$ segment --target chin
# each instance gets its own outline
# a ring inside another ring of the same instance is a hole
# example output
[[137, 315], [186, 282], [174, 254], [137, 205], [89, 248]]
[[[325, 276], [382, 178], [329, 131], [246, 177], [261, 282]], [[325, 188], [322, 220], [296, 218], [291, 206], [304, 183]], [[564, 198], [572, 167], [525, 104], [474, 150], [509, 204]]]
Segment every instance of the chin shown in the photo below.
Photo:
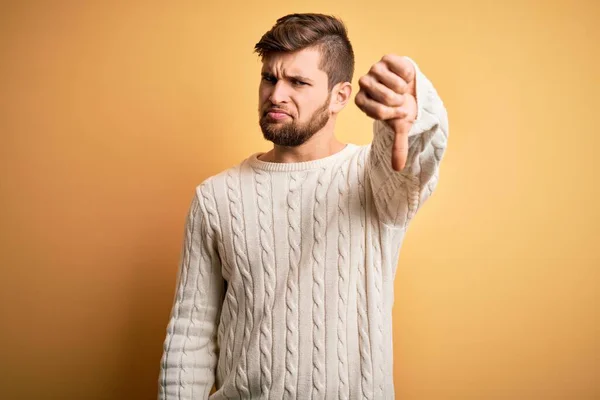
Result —
[[268, 129], [263, 128], [262, 130], [264, 138], [269, 141], [278, 146], [287, 147], [297, 147], [305, 143], [310, 137], [300, 135], [292, 134], [291, 132], [279, 129], [274, 130], [266, 128]]

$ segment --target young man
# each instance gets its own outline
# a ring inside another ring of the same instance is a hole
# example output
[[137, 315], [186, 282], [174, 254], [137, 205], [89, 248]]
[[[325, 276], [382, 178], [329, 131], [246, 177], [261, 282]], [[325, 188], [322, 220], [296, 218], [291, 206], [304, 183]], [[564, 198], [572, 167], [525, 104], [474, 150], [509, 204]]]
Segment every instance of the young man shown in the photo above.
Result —
[[373, 142], [366, 146], [340, 143], [334, 135], [336, 117], [350, 100], [354, 57], [344, 24], [338, 19], [320, 14], [294, 14], [280, 18], [255, 46], [263, 62], [259, 96], [259, 121], [264, 137], [275, 144], [270, 152], [254, 154], [236, 166], [206, 180], [197, 187], [189, 210], [175, 299], [164, 345], [159, 384], [160, 399], [206, 399], [215, 384], [211, 399], [386, 399], [393, 398], [392, 323], [393, 284], [399, 252], [408, 224], [436, 186], [440, 162], [446, 147], [448, 131], [447, 113], [434, 87], [410, 58], [387, 54], [359, 80], [360, 90], [354, 99], [358, 107], [374, 120]]

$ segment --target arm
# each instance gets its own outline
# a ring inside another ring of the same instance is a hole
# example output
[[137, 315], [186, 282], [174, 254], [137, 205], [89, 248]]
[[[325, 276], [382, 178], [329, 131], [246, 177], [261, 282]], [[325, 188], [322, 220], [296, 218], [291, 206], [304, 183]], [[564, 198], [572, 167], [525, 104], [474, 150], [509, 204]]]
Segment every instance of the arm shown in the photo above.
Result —
[[402, 144], [398, 145], [397, 141], [402, 141], [398, 134], [403, 128], [395, 130], [389, 125], [402, 127], [402, 118], [396, 119], [401, 122], [395, 125], [381, 119], [375, 119], [373, 126], [373, 140], [370, 146], [368, 158], [369, 177], [378, 214], [382, 222], [389, 226], [405, 228], [412, 219], [417, 211], [430, 196], [436, 187], [439, 174], [439, 166], [447, 146], [448, 130], [448, 119], [446, 109], [432, 84], [412, 59], [405, 57], [414, 67], [414, 96], [416, 100], [416, 116], [411, 120], [409, 111], [407, 130], [407, 148], [404, 167], [399, 171], [392, 166], [393, 151], [401, 151]]
[[169, 322], [160, 366], [159, 389], [159, 399], [207, 399], [214, 382], [217, 359], [217, 349], [216, 334], [223, 296], [224, 282], [211, 228], [207, 221], [207, 215], [199, 188], [197, 188], [188, 213], [177, 279], [177, 288]]

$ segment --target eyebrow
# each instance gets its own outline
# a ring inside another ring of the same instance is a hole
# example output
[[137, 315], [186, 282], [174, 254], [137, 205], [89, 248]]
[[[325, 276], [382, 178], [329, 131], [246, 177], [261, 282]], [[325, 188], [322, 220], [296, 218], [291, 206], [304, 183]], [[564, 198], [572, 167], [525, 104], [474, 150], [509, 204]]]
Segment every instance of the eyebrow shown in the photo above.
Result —
[[[285, 75], [285, 77], [289, 79], [293, 79], [310, 83], [314, 83], [315, 82], [311, 79], [300, 75]], [[261, 72], [261, 76], [272, 78], [270, 77], [275, 77], [272, 73], [268, 72]]]

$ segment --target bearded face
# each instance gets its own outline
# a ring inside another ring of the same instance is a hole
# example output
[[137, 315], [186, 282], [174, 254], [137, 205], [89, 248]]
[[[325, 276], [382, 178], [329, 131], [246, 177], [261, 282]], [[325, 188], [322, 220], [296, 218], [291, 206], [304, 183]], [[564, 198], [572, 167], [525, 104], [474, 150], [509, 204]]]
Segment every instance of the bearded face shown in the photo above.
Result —
[[308, 48], [296, 52], [288, 53], [278, 53], [270, 55], [263, 60], [262, 77], [259, 89], [259, 122], [264, 138], [279, 146], [294, 147], [304, 144], [327, 124], [331, 116], [330, 104], [331, 100], [328, 85], [327, 74], [318, 67], [321, 55], [318, 49]]

